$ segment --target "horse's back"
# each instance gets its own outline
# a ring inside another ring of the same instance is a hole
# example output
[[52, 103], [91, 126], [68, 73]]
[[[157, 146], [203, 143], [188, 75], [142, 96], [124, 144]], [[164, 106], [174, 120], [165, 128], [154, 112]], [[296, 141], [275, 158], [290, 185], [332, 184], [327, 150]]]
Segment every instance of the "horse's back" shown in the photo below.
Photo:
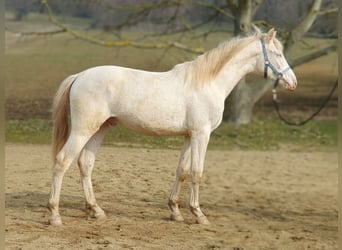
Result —
[[119, 123], [133, 130], [147, 134], [182, 134], [186, 133], [185, 128], [186, 104], [184, 85], [174, 80], [178, 77], [173, 77], [171, 72], [151, 72], [115, 66], [98, 66], [81, 72], [78, 76], [71, 91], [71, 105], [78, 109], [79, 116], [86, 116], [92, 113], [96, 113], [95, 117], [108, 117], [115, 117]]

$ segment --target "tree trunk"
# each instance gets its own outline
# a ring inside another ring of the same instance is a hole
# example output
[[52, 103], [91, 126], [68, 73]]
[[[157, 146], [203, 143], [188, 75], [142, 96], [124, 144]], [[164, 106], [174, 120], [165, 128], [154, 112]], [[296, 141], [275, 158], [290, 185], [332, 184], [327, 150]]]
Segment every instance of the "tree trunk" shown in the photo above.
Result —
[[297, 26], [294, 27], [290, 32], [284, 44], [284, 48], [285, 56], [288, 57], [294, 44], [303, 37], [305, 33], [309, 30], [319, 14], [320, 9], [322, 1], [323, 0], [313, 0], [306, 15]]
[[238, 85], [233, 89], [232, 93], [231, 102], [227, 105], [231, 105], [230, 110], [228, 121], [233, 123], [237, 126], [250, 123], [252, 118], [253, 110], [254, 106], [259, 99], [269, 90], [273, 87], [274, 81], [266, 80], [261, 78], [253, 76], [253, 78], [246, 78], [240, 81]]
[[[237, 126], [250, 123], [252, 119], [253, 109], [255, 104], [266, 92], [271, 90], [273, 85], [272, 81], [259, 79], [255, 80], [250, 80], [242, 79], [234, 89], [231, 94], [229, 102], [229, 116], [228, 120]], [[286, 38], [284, 55], [285, 54], [289, 60], [290, 50], [295, 43], [303, 37], [306, 32], [310, 29], [319, 12], [322, 0], [313, 0], [308, 12], [299, 24], [291, 30], [288, 37]], [[243, 1], [239, 1], [238, 5], [236, 1], [227, 1], [228, 5], [230, 3], [229, 7], [234, 9], [232, 10], [235, 16], [235, 35], [243, 33], [247, 31], [251, 25], [252, 14], [256, 12], [252, 8], [252, 2], [247, 0]]]
[[251, 122], [252, 113], [254, 104], [253, 103], [251, 98], [251, 94], [249, 86], [247, 84], [245, 79], [242, 79], [236, 86], [233, 90], [231, 94], [230, 102], [228, 103], [232, 106], [230, 107], [229, 108], [230, 112], [229, 116], [228, 121], [233, 123], [237, 126], [241, 125], [242, 124], [247, 124]]
[[[237, 125], [249, 123], [252, 115], [253, 104], [250, 97], [250, 89], [247, 84], [244, 77], [236, 86], [232, 92], [228, 101], [230, 104], [229, 111], [229, 121]], [[234, 14], [235, 18], [234, 23], [234, 36], [245, 34], [249, 31], [251, 26], [252, 10], [252, 0], [240, 0], [242, 1], [227, 0], [227, 3], [231, 10]]]
[[235, 16], [234, 25], [234, 30], [235, 36], [243, 34], [245, 34], [249, 31], [251, 26], [252, 10], [252, 0], [240, 0], [239, 3], [238, 7], [236, 8], [234, 12]]

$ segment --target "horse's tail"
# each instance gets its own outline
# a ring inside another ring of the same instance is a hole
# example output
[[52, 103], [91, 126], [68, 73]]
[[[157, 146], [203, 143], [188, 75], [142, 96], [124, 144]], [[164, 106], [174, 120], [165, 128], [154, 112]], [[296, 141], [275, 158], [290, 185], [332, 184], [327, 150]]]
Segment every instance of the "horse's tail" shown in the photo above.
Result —
[[69, 123], [68, 119], [70, 111], [70, 103], [69, 99], [70, 89], [77, 76], [78, 75], [71, 75], [64, 80], [61, 84], [55, 96], [53, 103], [52, 115], [53, 123], [53, 160], [55, 160], [57, 155], [64, 145], [68, 137], [69, 131]]

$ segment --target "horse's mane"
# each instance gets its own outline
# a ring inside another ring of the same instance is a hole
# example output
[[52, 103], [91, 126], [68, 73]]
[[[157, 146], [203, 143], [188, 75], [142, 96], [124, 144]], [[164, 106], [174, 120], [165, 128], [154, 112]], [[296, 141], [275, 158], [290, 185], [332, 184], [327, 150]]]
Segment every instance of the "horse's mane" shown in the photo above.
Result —
[[216, 77], [220, 72], [226, 63], [228, 63], [236, 54], [242, 50], [252, 42], [261, 37], [257, 34], [253, 34], [246, 37], [236, 37], [230, 40], [225, 41], [221, 43], [218, 47], [212, 49], [199, 56], [194, 60], [187, 64], [187, 82], [195, 87], [200, 88], [207, 84], [210, 84]]

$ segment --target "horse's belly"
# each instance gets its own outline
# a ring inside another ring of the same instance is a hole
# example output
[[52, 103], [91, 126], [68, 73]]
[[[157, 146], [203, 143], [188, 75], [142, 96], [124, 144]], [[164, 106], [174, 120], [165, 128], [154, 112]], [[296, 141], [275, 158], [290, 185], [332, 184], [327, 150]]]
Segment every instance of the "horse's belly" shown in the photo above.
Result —
[[138, 85], [128, 88], [129, 84], [126, 84], [115, 98], [113, 96], [112, 112], [121, 124], [128, 128], [137, 132], [152, 135], [180, 135], [186, 133], [185, 123], [186, 117], [186, 107], [184, 94], [180, 90], [173, 87], [156, 84], [154, 87], [152, 83], [144, 88]]
[[146, 116], [142, 117], [134, 115], [135, 116], [129, 116], [125, 115], [123, 116], [117, 117], [118, 122], [127, 128], [136, 132], [141, 133], [148, 135], [183, 135], [187, 133], [186, 129], [182, 122], [175, 117], [171, 117], [159, 116], [155, 114], [154, 115]]

